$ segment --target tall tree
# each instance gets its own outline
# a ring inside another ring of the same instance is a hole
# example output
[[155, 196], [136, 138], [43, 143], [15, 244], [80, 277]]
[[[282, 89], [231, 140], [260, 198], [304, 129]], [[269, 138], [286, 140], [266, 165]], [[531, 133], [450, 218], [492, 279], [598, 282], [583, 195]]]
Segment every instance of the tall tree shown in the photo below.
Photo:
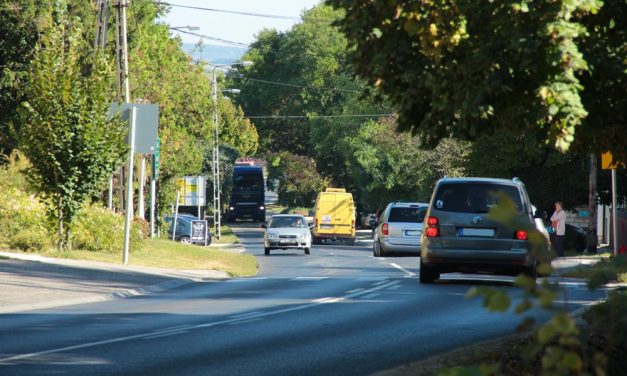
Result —
[[57, 1], [49, 16], [48, 24], [36, 48], [25, 84], [23, 106], [20, 111], [19, 147], [33, 164], [28, 176], [42, 193], [42, 198], [49, 207], [49, 213], [58, 223], [58, 244], [60, 249], [66, 248], [70, 239], [70, 224], [85, 202], [103, 188], [103, 184], [120, 162], [124, 151], [124, 126], [119, 120], [107, 121], [107, 111], [114, 94], [110, 89], [111, 70], [100, 56], [86, 66], [82, 64], [81, 45], [84, 36], [78, 20], [69, 18], [65, 1]]
[[[520, 133], [531, 129], [562, 152], [568, 149], [588, 115], [592, 121], [580, 135], [582, 145], [593, 145], [596, 151], [607, 149], [622, 157], [626, 154], [627, 137], [619, 114], [618, 121], [601, 122], [592, 111], [612, 116], [624, 101], [625, 55], [624, 40], [625, 1], [607, 1], [599, 13], [600, 0], [505, 1], [444, 0], [430, 1], [408, 0], [392, 2], [348, 0], [328, 0], [330, 4], [345, 11], [345, 17], [337, 23], [350, 41], [352, 60], [358, 74], [385, 94], [399, 111], [399, 129], [420, 134], [424, 140], [433, 145], [440, 139], [449, 135], [472, 140], [484, 134], [493, 134], [496, 130], [509, 129]], [[587, 91], [592, 97], [585, 99]]]

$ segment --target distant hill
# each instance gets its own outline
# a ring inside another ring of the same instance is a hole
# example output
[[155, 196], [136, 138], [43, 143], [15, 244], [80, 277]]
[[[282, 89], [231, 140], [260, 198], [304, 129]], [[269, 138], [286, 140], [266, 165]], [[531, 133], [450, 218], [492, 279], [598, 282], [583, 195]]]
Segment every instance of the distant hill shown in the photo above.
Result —
[[216, 64], [230, 64], [240, 60], [243, 55], [247, 50], [244, 48], [229, 46], [216, 45], [206, 44], [202, 46], [202, 50], [199, 50], [195, 44], [187, 43], [183, 43], [181, 48], [195, 60], [201, 60]]

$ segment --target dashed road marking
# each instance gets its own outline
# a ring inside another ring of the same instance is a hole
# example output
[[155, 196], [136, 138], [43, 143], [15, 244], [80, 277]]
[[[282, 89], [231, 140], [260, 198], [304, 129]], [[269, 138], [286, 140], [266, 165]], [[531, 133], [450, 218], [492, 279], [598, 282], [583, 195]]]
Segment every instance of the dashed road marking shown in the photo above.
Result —
[[395, 263], [390, 263], [390, 265], [402, 271], [408, 275], [409, 276], [415, 276], [416, 274], [406, 269]]

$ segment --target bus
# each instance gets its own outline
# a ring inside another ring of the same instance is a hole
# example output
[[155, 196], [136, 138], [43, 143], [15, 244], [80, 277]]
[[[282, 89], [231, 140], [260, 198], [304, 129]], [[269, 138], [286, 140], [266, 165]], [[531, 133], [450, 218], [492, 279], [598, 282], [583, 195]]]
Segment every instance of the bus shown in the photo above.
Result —
[[250, 219], [261, 222], [265, 221], [265, 189], [263, 171], [263, 167], [257, 166], [235, 165], [233, 169], [233, 183], [231, 196], [228, 211], [225, 218], [229, 221], [235, 221], [238, 219]]

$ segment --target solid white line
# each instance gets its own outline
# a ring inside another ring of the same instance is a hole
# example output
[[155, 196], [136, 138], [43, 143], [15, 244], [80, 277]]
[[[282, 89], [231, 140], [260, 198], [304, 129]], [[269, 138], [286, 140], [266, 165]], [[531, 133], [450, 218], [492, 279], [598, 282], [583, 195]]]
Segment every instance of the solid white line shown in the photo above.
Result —
[[[284, 313], [297, 311], [318, 306], [324, 304], [336, 303], [363, 296], [386, 288], [399, 283], [399, 281], [393, 281], [363, 291], [350, 294], [340, 297], [327, 297], [313, 300], [309, 303], [301, 305], [269, 312], [262, 312], [256, 315], [250, 315], [246, 318], [233, 318], [209, 323], [194, 325], [181, 332], [187, 332], [193, 330], [240, 322], [245, 322], [254, 319], [278, 315]], [[144, 333], [105, 340], [92, 342], [37, 352], [17, 355], [4, 358], [0, 358], [0, 364], [5, 364], [9, 362], [69, 351], [111, 344], [139, 339], [143, 339], [173, 333], [172, 328], [162, 330], [148, 333]]]
[[362, 296], [361, 299], [371, 299], [375, 297], [381, 295], [378, 293], [372, 293], [365, 296]]
[[401, 284], [397, 285], [391, 286], [386, 289], [390, 290], [395, 290], [403, 286], [399, 285]]
[[389, 282], [387, 281], [389, 280], [385, 279], [383, 280], [382, 280], [372, 284], [373, 285], [375, 286], [383, 284]]
[[364, 290], [363, 288], [360, 288], [356, 289], [347, 291], [347, 293], [354, 293], [359, 292]]
[[394, 263], [390, 263], [390, 265], [402, 271], [408, 275], [410, 276], [414, 276], [416, 274]]
[[328, 279], [328, 277], [312, 276], [301, 276], [299, 277], [298, 277], [290, 279], [290, 281], [307, 280], [321, 280]]
[[155, 335], [147, 336], [142, 339], [147, 340], [148, 340], [166, 337], [181, 334], [186, 333], [189, 331], [187, 330], [179, 330], [177, 331], [173, 331], [161, 334]]
[[234, 319], [244, 319], [248, 317], [254, 316], [259, 314], [263, 312], [261, 311], [252, 311], [254, 312], [250, 312], [242, 314], [231, 316], [230, 317]]

